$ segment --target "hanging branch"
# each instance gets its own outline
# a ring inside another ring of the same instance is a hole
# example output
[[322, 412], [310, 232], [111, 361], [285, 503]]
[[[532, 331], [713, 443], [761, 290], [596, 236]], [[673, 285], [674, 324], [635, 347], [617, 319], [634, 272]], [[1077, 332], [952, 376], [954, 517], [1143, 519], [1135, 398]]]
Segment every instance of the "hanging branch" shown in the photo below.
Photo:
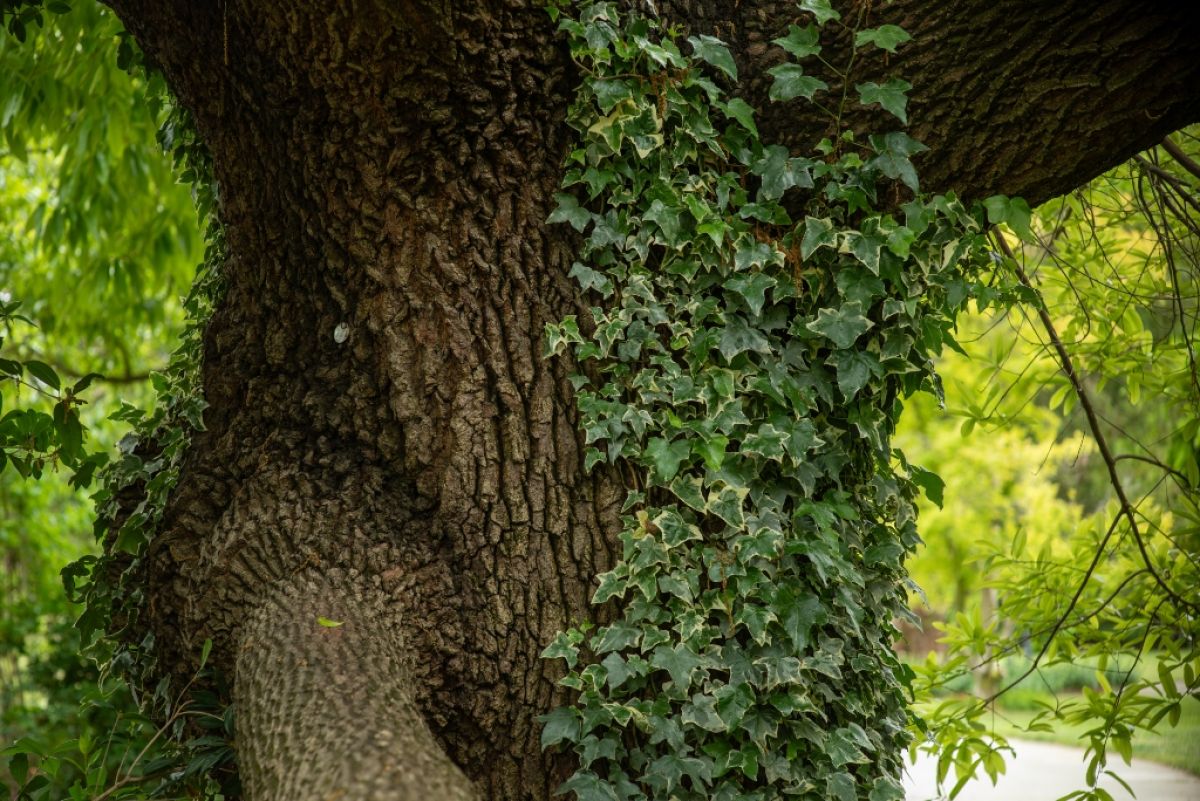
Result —
[[[1116, 461], [1101, 428], [1094, 406], [1079, 377], [1074, 364], [1061, 339], [1044, 303], [1040, 301], [1036, 307], [1037, 313], [1079, 402], [1085, 413], [1088, 425], [1107, 470], [1110, 483], [1117, 497], [1120, 508], [1120, 515], [1126, 518], [1144, 564], [1147, 570], [1164, 593], [1178, 605], [1200, 613], [1200, 606], [1184, 598], [1172, 589], [1155, 567], [1148, 552], [1138, 524], [1134, 505], [1130, 502], [1117, 470]], [[1002, 235], [993, 230], [994, 240], [1011, 263], [1015, 274], [1021, 284], [1032, 292], [1036, 292], [1012, 250]]]

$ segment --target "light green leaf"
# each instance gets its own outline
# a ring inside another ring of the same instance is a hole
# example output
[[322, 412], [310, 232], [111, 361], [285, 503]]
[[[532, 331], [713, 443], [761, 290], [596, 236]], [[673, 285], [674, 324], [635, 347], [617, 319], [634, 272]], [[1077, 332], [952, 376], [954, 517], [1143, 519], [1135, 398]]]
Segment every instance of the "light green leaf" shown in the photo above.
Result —
[[1011, 198], [1001, 195], [994, 195], [983, 201], [988, 214], [989, 223], [994, 225], [1003, 223], [1008, 225], [1022, 240], [1029, 242], [1037, 242], [1030, 226], [1032, 215], [1031, 209], [1023, 199], [1018, 197]]

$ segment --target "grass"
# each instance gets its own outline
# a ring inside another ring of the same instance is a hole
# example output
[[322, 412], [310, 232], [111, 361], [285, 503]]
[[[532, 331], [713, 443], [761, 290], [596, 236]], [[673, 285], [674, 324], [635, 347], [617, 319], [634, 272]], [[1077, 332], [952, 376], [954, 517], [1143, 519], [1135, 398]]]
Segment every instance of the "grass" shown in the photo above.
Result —
[[[1157, 732], [1136, 731], [1132, 740], [1133, 759], [1160, 762], [1200, 776], [1200, 699], [1184, 699], [1178, 725], [1173, 729], [1165, 718], [1159, 723]], [[987, 723], [994, 724], [996, 733], [1015, 739], [1046, 741], [1086, 748], [1087, 742], [1084, 733], [1094, 727], [1094, 723], [1070, 724], [1060, 721], [1051, 721], [1054, 732], [1029, 732], [1022, 730], [1037, 715], [1036, 709], [1002, 707]], [[1111, 759], [1120, 759], [1114, 752]]]

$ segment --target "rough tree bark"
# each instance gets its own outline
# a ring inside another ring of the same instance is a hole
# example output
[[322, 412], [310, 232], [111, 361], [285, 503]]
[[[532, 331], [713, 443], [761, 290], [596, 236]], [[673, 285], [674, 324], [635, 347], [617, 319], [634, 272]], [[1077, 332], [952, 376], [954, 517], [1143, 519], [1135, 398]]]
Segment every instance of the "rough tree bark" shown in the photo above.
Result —
[[[335, 4], [109, 0], [193, 115], [214, 157], [229, 245], [228, 292], [205, 334], [206, 432], [197, 438], [152, 554], [147, 590], [162, 665], [186, 675], [206, 637], [214, 638], [213, 660], [233, 677], [239, 712], [238, 754], [247, 794], [253, 801], [326, 799], [547, 798], [569, 766], [539, 751], [536, 718], [556, 701], [552, 674], [537, 654], [567, 621], [586, 617], [592, 577], [611, 563], [622, 484], [611, 471], [584, 476], [566, 365], [540, 358], [542, 327], [581, 307], [566, 273], [574, 243], [566, 231], [544, 225], [570, 136], [562, 121], [576, 75], [537, 3], [368, 0]], [[1200, 29], [1193, 13], [1166, 3], [901, 0], [864, 9], [870, 23], [899, 22], [915, 36], [898, 57], [865, 60], [857, 82], [897, 72], [914, 84], [910, 130], [932, 148], [920, 165], [926, 186], [976, 197], [1004, 191], [1037, 202], [1068, 190], [1185, 124], [1200, 119]], [[657, 5], [693, 32], [713, 32], [731, 43], [740, 61], [743, 95], [765, 110], [766, 69], [780, 57], [768, 43], [797, 18], [793, 3], [674, 0]], [[787, 106], [763, 114], [764, 135], [803, 148], [822, 134], [822, 124]], [[344, 323], [351, 333], [339, 344], [332, 332]], [[343, 622], [339, 627], [318, 626], [318, 615]]]

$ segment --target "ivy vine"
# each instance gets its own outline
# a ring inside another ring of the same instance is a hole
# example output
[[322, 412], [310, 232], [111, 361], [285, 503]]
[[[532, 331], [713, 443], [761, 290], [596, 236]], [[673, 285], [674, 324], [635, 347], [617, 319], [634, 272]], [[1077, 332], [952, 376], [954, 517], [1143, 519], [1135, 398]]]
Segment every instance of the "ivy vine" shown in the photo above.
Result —
[[[573, 377], [586, 444], [586, 466], [624, 461], [642, 468], [624, 506], [621, 559], [600, 580], [592, 602], [619, 607], [615, 621], [597, 628], [587, 623], [560, 633], [542, 656], [563, 661], [575, 702], [543, 716], [542, 745], [573, 750], [579, 769], [559, 788], [583, 801], [822, 799], [901, 800], [901, 753], [911, 738], [906, 700], [913, 673], [893, 655], [894, 620], [907, 615], [905, 558], [918, 544], [914, 500], [921, 489], [937, 501], [942, 483], [889, 444], [905, 397], [920, 390], [941, 394], [931, 358], [954, 342], [954, 318], [971, 298], [982, 308], [1005, 299], [1007, 290], [987, 284], [986, 210], [967, 207], [952, 195], [923, 196], [911, 158], [925, 148], [905, 133], [908, 83], [895, 75], [883, 83], [853, 83], [854, 55], [843, 69], [826, 62], [821, 45], [838, 26], [853, 33], [853, 54], [870, 47], [893, 52], [910, 37], [898, 26], [856, 27], [825, 0], [803, 0], [796, 24], [774, 43], [788, 58], [771, 71], [773, 102], [807, 102], [829, 116], [831, 133], [803, 156], [762, 140], [751, 104], [724, 91], [739, 76], [727, 45], [710, 36], [684, 36], [652, 16], [619, 13], [615, 2], [558, 2], [549, 7], [584, 78], [568, 117], [579, 136], [550, 222], [571, 225], [584, 240], [571, 274], [595, 305], [586, 320], [569, 317], [547, 329], [548, 355], [568, 353], [593, 370]], [[876, 110], [883, 132], [864, 137], [842, 127], [842, 109], [854, 102]], [[834, 73], [838, 93], [819, 76]]]

